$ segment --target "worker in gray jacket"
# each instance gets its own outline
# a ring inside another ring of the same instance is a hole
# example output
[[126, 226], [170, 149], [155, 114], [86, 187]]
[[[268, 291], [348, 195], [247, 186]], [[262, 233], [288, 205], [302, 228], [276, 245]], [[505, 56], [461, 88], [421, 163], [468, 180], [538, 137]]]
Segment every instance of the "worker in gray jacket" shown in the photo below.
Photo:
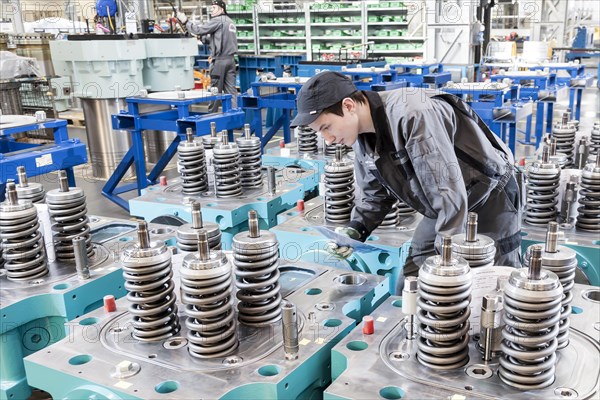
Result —
[[[291, 126], [307, 125], [319, 132], [328, 143], [340, 143], [353, 147], [355, 154], [355, 177], [359, 191], [349, 226], [336, 231], [363, 242], [383, 220], [398, 198], [425, 216], [414, 232], [409, 258], [404, 267], [404, 275], [416, 275], [424, 260], [439, 250], [442, 237], [465, 232], [467, 212], [477, 212], [479, 216], [479, 232], [496, 240], [496, 265], [520, 267], [520, 198], [514, 172], [514, 159], [510, 151], [489, 129], [466, 103], [454, 96], [433, 90], [416, 88], [407, 88], [383, 92], [359, 91], [347, 77], [337, 72], [323, 72], [310, 79], [300, 90], [297, 100], [298, 113]], [[330, 250], [339, 257], [347, 257], [352, 251], [334, 244]]]
[[[187, 31], [195, 35], [200, 36], [201, 42], [210, 44], [211, 59], [211, 63], [209, 71], [211, 80], [211, 86], [217, 88], [219, 93], [227, 93], [233, 96], [232, 103], [235, 108], [236, 104], [236, 69], [235, 56], [238, 51], [236, 28], [226, 11], [226, 3], [222, 0], [213, 0], [211, 8], [211, 18], [206, 24], [200, 25], [192, 23], [183, 12], [178, 12], [177, 17], [186, 27]], [[209, 107], [209, 112], [217, 112], [220, 102], [212, 102]]]

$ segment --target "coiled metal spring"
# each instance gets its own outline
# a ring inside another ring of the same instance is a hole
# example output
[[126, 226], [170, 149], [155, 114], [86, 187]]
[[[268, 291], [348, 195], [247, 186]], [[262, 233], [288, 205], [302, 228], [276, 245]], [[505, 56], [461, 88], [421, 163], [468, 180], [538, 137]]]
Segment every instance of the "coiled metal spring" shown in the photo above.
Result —
[[91, 241], [89, 222], [87, 215], [86, 197], [82, 189], [75, 187], [69, 187], [65, 171], [60, 170], [59, 173], [59, 180], [60, 188], [48, 192], [46, 196], [46, 201], [51, 218], [54, 223], [52, 226], [55, 251], [58, 260], [71, 261], [75, 259], [72, 240], [77, 237], [85, 238], [87, 254], [89, 258], [93, 257], [95, 251]]
[[591, 136], [590, 141], [591, 141], [590, 148], [590, 154], [597, 155], [600, 153], [600, 122], [596, 121], [591, 132]]
[[307, 126], [299, 126], [295, 128], [295, 135], [297, 139], [298, 154], [317, 154], [318, 150], [318, 139], [316, 131]]
[[384, 219], [379, 226], [379, 228], [393, 228], [397, 225], [399, 220], [398, 207], [398, 202], [396, 202], [392, 207], [392, 208], [388, 214], [386, 215]]
[[19, 199], [29, 201], [35, 204], [39, 204], [44, 203], [45, 199], [45, 191], [43, 185], [35, 182], [29, 183], [24, 166], [17, 167], [17, 172], [19, 183], [16, 187], [17, 194]]
[[576, 224], [576, 228], [586, 231], [596, 232], [600, 231], [600, 154], [596, 156], [595, 163], [588, 163], [582, 171], [580, 195], [577, 220]]
[[125, 250], [121, 261], [121, 265], [125, 282], [125, 287], [128, 292], [127, 298], [130, 303], [129, 313], [133, 315], [133, 338], [143, 342], [150, 342], [163, 340], [175, 335], [181, 329], [177, 313], [175, 286], [171, 276], [173, 275], [170, 251], [163, 242], [151, 242], [146, 222], [140, 222], [138, 228], [138, 243], [131, 248]]
[[9, 182], [6, 187], [6, 201], [0, 204], [0, 246], [3, 250], [1, 255], [7, 278], [12, 281], [25, 281], [39, 278], [48, 274], [47, 258], [42, 235], [39, 230], [40, 226], [36, 207], [29, 201], [18, 200], [14, 182]]
[[214, 161], [213, 159], [215, 179], [215, 189], [217, 197], [223, 198], [240, 196], [242, 192], [239, 161], [240, 157], [238, 146], [234, 143], [230, 144], [228, 141], [227, 131], [222, 133], [222, 142], [217, 144], [213, 150]]
[[529, 224], [537, 226], [546, 226], [548, 222], [556, 220], [558, 211], [557, 207], [558, 201], [558, 190], [560, 183], [560, 169], [556, 164], [549, 162], [549, 151], [548, 147], [544, 147], [542, 159], [535, 162], [528, 168], [527, 173], [528, 180], [527, 187], [527, 201], [525, 213], [525, 221]]
[[191, 205], [192, 210], [191, 215], [192, 222], [191, 223], [180, 226], [177, 231], [177, 240], [178, 246], [181, 250], [193, 252], [198, 250], [197, 245], [197, 234], [200, 232], [206, 232], [208, 243], [211, 250], [216, 250], [221, 249], [221, 242], [222, 234], [218, 224], [211, 222], [204, 222], [202, 216], [200, 203], [194, 201]]
[[324, 182], [326, 190], [325, 193], [325, 217], [327, 221], [336, 223], [349, 221], [351, 216], [351, 211], [354, 206], [354, 170], [353, 163], [347, 160], [342, 160], [342, 148], [339, 144], [335, 159], [329, 161], [325, 167]]
[[178, 146], [178, 167], [181, 174], [182, 182], [182, 192], [187, 195], [199, 194], [208, 191], [208, 181], [206, 161], [204, 147], [198, 138], [195, 139], [191, 128], [188, 128], [186, 134], [187, 140], [181, 142]]
[[575, 125], [569, 123], [569, 113], [564, 113], [563, 116], [562, 121], [554, 125], [552, 129], [552, 137], [556, 139], [557, 147], [557, 152], [567, 155], [567, 165], [572, 165], [574, 160], [575, 142], [576, 134], [577, 130]]
[[241, 323], [250, 326], [262, 326], [278, 321], [281, 317], [281, 311], [280, 304], [282, 300], [279, 281], [280, 273], [278, 269], [279, 259], [278, 250], [279, 244], [274, 234], [267, 231], [260, 231], [258, 227], [258, 219], [256, 211], [249, 211], [249, 231], [237, 234], [233, 239], [233, 252], [236, 280], [238, 304], [238, 318]]
[[470, 212], [467, 217], [466, 233], [452, 236], [453, 250], [454, 257], [462, 257], [469, 263], [470, 268], [489, 266], [493, 266], [496, 252], [495, 241], [489, 237], [484, 235], [478, 234], [478, 214]]
[[337, 144], [327, 144], [324, 140], [324, 154], [327, 156], [335, 157], [338, 146], [341, 146], [342, 150], [342, 155], [344, 155], [351, 151], [352, 148], [345, 145]]
[[444, 237], [442, 247], [442, 256], [436, 256], [428, 258], [419, 272], [418, 285], [417, 313], [419, 324], [419, 336], [417, 354], [417, 359], [422, 365], [439, 370], [448, 370], [463, 367], [469, 360], [468, 354], [470, 305], [471, 297], [472, 274], [468, 264], [463, 258], [452, 258], [452, 245], [451, 238]]
[[262, 165], [261, 154], [261, 140], [257, 137], [251, 137], [250, 124], [245, 124], [244, 129], [244, 136], [236, 139], [236, 141], [240, 154], [239, 164], [240, 162], [240, 174], [241, 184], [243, 188], [260, 188], [263, 183], [263, 177], [261, 169]]
[[[573, 295], [571, 291], [574, 286], [577, 264], [577, 253], [573, 250], [565, 246], [558, 246], [558, 223], [552, 221], [548, 226], [545, 249], [542, 255], [542, 269], [556, 273], [563, 288], [563, 295], [561, 303], [561, 313], [559, 330], [557, 338], [558, 342], [558, 348], [561, 349], [567, 346], [569, 342], [569, 338], [570, 316], [572, 311], [571, 304], [573, 299]], [[524, 266], [528, 267], [531, 261], [533, 246], [531, 246], [526, 250]]]
[[563, 290], [558, 278], [553, 272], [541, 270], [542, 262], [542, 247], [538, 245], [533, 247], [528, 270], [521, 268], [512, 273], [505, 287], [504, 294], [504, 320], [505, 326], [502, 332], [503, 341], [501, 347], [504, 355], [500, 358], [499, 377], [507, 384], [520, 390], [532, 390], [544, 388], [552, 384], [555, 377], [556, 350], [558, 344], [559, 322], [561, 315], [561, 302]]
[[188, 350], [191, 355], [198, 358], [209, 358], [224, 357], [236, 349], [239, 345], [232, 293], [233, 289], [233, 278], [232, 267], [227, 258], [218, 252], [210, 252], [206, 232], [198, 232], [197, 239], [198, 252], [186, 256], [180, 269], [182, 301], [185, 306], [186, 326], [189, 330], [187, 335], [188, 341]]
[[210, 127], [210, 135], [206, 135], [202, 136], [202, 143], [204, 147], [205, 150], [210, 150], [214, 148], [217, 144], [221, 142], [221, 137], [217, 135], [216, 124], [215, 122], [211, 122]]

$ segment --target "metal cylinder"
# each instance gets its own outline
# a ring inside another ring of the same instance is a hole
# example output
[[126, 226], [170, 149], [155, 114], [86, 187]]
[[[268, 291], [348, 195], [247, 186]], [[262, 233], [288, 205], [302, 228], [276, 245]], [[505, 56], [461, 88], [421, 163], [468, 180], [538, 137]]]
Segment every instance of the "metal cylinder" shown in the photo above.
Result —
[[28, 281], [40, 278], [49, 273], [43, 237], [39, 230], [40, 226], [36, 207], [29, 201], [18, 200], [14, 182], [8, 182], [6, 186], [6, 201], [0, 204], [0, 245], [2, 252], [3, 266], [6, 272], [7, 279], [13, 281]]
[[281, 319], [281, 298], [279, 281], [280, 273], [278, 268], [279, 262], [279, 256], [278, 252], [279, 244], [275, 235], [268, 231], [259, 231], [257, 236], [253, 233], [243, 232], [234, 236], [232, 245], [235, 268], [238, 304], [238, 318], [241, 323], [250, 326], [262, 326], [271, 324]]
[[268, 193], [271, 195], [275, 195], [277, 190], [276, 177], [276, 173], [275, 168], [271, 166], [267, 166], [267, 179]]
[[86, 249], [86, 239], [82, 237], [77, 237], [73, 239], [73, 244], [75, 260], [76, 269], [78, 278], [82, 280], [86, 280], [90, 278], [89, 266], [89, 262]]
[[481, 327], [480, 339], [479, 344], [483, 353], [483, 361], [490, 361], [497, 351], [495, 346], [500, 344], [501, 336], [502, 296], [494, 294], [483, 295], [482, 301], [480, 321]]
[[236, 139], [237, 146], [240, 154], [239, 158], [240, 176], [242, 187], [247, 188], [258, 188], [262, 186], [263, 182], [263, 177], [261, 169], [262, 165], [261, 152], [261, 140], [257, 137], [251, 137], [250, 124], [245, 124], [244, 129], [244, 135], [241, 137]]
[[182, 302], [185, 306], [185, 313], [187, 317], [185, 324], [188, 329], [188, 351], [193, 357], [203, 359], [224, 357], [232, 353], [239, 345], [237, 322], [235, 318], [232, 284], [233, 278], [232, 267], [227, 258], [216, 252], [211, 253], [208, 244], [208, 237], [206, 232], [200, 231], [197, 237], [198, 252], [186, 256], [180, 269]]
[[228, 142], [226, 133], [222, 137], [222, 142], [215, 145], [213, 149], [213, 160], [215, 179], [215, 190], [217, 197], [224, 198], [241, 196], [242, 192], [242, 186], [240, 168], [240, 153], [237, 144]]
[[165, 153], [177, 134], [178, 133], [170, 131], [148, 130], [143, 130], [142, 135], [145, 155], [147, 163], [152, 164], [156, 164]]
[[129, 313], [133, 316], [132, 321], [133, 327], [132, 338], [144, 342], [157, 342], [173, 336], [179, 332], [180, 328], [179, 319], [177, 313], [177, 298], [175, 292], [175, 285], [172, 279], [172, 272], [171, 252], [163, 241], [151, 242], [146, 221], [138, 223], [138, 243], [126, 249], [122, 254], [121, 265], [125, 282], [124, 287], [128, 291], [127, 298], [130, 304]]
[[575, 150], [575, 168], [580, 169], [584, 168], [587, 162], [589, 154], [589, 145], [587, 137], [582, 137], [579, 141], [577, 146]]
[[598, 154], [594, 163], [588, 163], [582, 171], [580, 195], [577, 220], [576, 227], [581, 230], [593, 232], [600, 232], [600, 154]]
[[33, 182], [29, 182], [24, 165], [17, 167], [17, 172], [19, 184], [16, 187], [16, 191], [19, 199], [23, 200], [30, 201], [34, 203], [40, 204], [45, 202], [45, 191], [43, 186], [39, 183]]
[[248, 233], [250, 238], [256, 238], [260, 237], [260, 232], [258, 218], [257, 212], [254, 210], [250, 210], [248, 216], [249, 214], [248, 223], [249, 229]]
[[205, 150], [208, 150], [213, 149], [216, 144], [221, 142], [222, 141], [221, 136], [217, 135], [216, 122], [211, 122], [210, 125], [210, 135], [206, 135], [202, 136], [202, 142]]
[[328, 161], [325, 167], [324, 181], [325, 185], [325, 218], [327, 222], [340, 223], [350, 221], [351, 211], [354, 206], [354, 165], [350, 160], [336, 159]]
[[[556, 353], [562, 295], [563, 291], [557, 276], [553, 273], [548, 271], [537, 272], [539, 268], [533, 266], [541, 265], [541, 246], [537, 246], [532, 249], [532, 256], [528, 272], [524, 268], [515, 270], [511, 275], [505, 287], [504, 294], [504, 314], [503, 321], [505, 325], [502, 332], [503, 340], [501, 347], [503, 355], [499, 360], [500, 364], [498, 374], [501, 380], [508, 385], [521, 390], [532, 390], [541, 389], [549, 386], [554, 382], [555, 374]], [[534, 279], [528, 277], [533, 275]]]
[[531, 164], [527, 170], [527, 176], [528, 180], [527, 187], [527, 202], [525, 212], [525, 222], [531, 225], [538, 226], [546, 226], [548, 222], [556, 220], [558, 212], [557, 206], [558, 202], [558, 190], [560, 183], [560, 177], [561, 171], [556, 164], [549, 161], [549, 154], [545, 146], [542, 159]]
[[[124, 130], [113, 130], [112, 125], [112, 115], [117, 114], [128, 107], [123, 99], [103, 99], [81, 98], [82, 105], [84, 116], [86, 123], [87, 145], [90, 156], [90, 163], [92, 167], [93, 176], [97, 178], [106, 179], [111, 176], [117, 165], [123, 158], [132, 145], [130, 134]], [[136, 176], [132, 168], [130, 176]]]
[[284, 300], [281, 307], [282, 311], [282, 317], [283, 339], [285, 358], [288, 360], [294, 360], [298, 358], [299, 348], [299, 342], [298, 327], [296, 306], [291, 302]]
[[182, 186], [182, 192], [186, 195], [195, 195], [208, 192], [208, 178], [206, 160], [204, 147], [200, 140], [194, 137], [192, 129], [188, 128], [187, 136], [186, 140], [181, 142], [178, 146], [178, 168], [181, 174]]
[[95, 253], [94, 247], [91, 241], [91, 237], [87, 210], [86, 197], [82, 189], [75, 187], [69, 188], [65, 171], [60, 170], [59, 177], [60, 188], [49, 191], [46, 195], [46, 201], [51, 219], [53, 223], [52, 227], [55, 251], [58, 260], [73, 262], [75, 257], [73, 245], [73, 239], [77, 237], [81, 237], [85, 238], [88, 258], [93, 257]]
[[577, 184], [574, 182], [567, 182], [561, 205], [560, 218], [564, 225], [566, 225], [565, 229], [573, 227], [573, 222], [576, 216], [576, 209], [575, 204], [577, 201]]
[[563, 114], [562, 122], [554, 125], [552, 129], [552, 138], [556, 140], [556, 149], [558, 153], [566, 154], [567, 158], [566, 166], [570, 166], [574, 163], [575, 143], [577, 130], [575, 126], [569, 123], [570, 114]]
[[402, 295], [402, 310], [403, 314], [407, 315], [406, 330], [407, 339], [411, 340], [415, 338], [415, 324], [414, 320], [417, 309], [418, 283], [417, 278], [412, 276], [405, 279]]
[[222, 234], [218, 224], [211, 222], [205, 222], [202, 217], [201, 206], [199, 202], [193, 202], [191, 205], [191, 223], [185, 224], [179, 227], [176, 234], [178, 246], [181, 250], [188, 251], [197, 251], [197, 236], [198, 232], [206, 232], [209, 246], [212, 250], [216, 250], [221, 249], [221, 242]]
[[470, 323], [469, 325], [472, 276], [471, 270], [466, 260], [460, 258], [451, 259], [451, 252], [452, 244], [447, 236], [443, 243], [442, 257], [437, 256], [429, 257], [419, 271], [418, 284], [417, 316], [420, 324], [419, 339], [417, 343], [417, 360], [424, 366], [438, 370], [449, 370], [463, 367], [469, 360], [468, 349]]
[[484, 235], [478, 234], [478, 217], [477, 213], [469, 212], [467, 216], [466, 230], [466, 234], [457, 234], [452, 237], [452, 249], [454, 257], [462, 257], [468, 262], [471, 268], [488, 266], [492, 266], [494, 262], [496, 252], [495, 241], [491, 238]]

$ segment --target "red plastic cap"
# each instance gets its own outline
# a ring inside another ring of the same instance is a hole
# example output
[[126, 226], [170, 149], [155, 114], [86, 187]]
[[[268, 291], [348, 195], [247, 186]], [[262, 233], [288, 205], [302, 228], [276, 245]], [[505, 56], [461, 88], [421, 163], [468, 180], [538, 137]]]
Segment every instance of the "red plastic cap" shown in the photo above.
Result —
[[373, 317], [369, 316], [364, 316], [362, 320], [363, 320], [363, 329], [362, 327], [363, 334], [370, 335], [374, 333], [374, 321]]
[[112, 295], [107, 295], [103, 297], [104, 307], [105, 311], [111, 313], [109, 312], [114, 312], [117, 310], [115, 297]]
[[525, 158], [522, 158], [519, 162], [519, 166], [525, 166]]
[[281, 148], [285, 148], [285, 142], [283, 139], [279, 141], [279, 147]]
[[297, 210], [300, 212], [304, 211], [305, 207], [304, 200], [300, 199], [298, 200], [297, 201]]
[[167, 186], [167, 177], [165, 176], [160, 176], [159, 181], [160, 186]]

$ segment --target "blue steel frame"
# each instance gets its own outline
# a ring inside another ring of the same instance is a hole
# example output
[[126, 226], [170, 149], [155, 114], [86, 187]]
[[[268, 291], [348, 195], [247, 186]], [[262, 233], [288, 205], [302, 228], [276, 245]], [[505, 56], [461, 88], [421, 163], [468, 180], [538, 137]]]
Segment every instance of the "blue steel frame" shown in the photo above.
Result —
[[[75, 186], [75, 180], [73, 170], [74, 166], [86, 163], [88, 159], [85, 145], [77, 138], [69, 139], [66, 120], [51, 119], [40, 122], [2, 129], [0, 129], [0, 199], [4, 199], [5, 185], [8, 180], [17, 180], [17, 166], [24, 166], [28, 177], [35, 176], [58, 170], [66, 170], [69, 186]], [[12, 135], [39, 129], [53, 129], [54, 144], [42, 145], [18, 142]], [[52, 163], [48, 165], [40, 165], [40, 157], [50, 155]]]
[[520, 85], [512, 85], [514, 86], [500, 89], [491, 87], [480, 89], [443, 87], [442, 91], [456, 95], [466, 101], [477, 113], [493, 132], [503, 140], [505, 140], [508, 133], [508, 145], [514, 155], [516, 143], [517, 122], [525, 118], [528, 126], [530, 125], [532, 110], [531, 103], [527, 102], [518, 102]]
[[432, 86], [438, 88], [444, 86], [447, 82], [451, 81], [451, 72], [443, 72], [443, 64], [439, 63], [431, 63], [418, 65], [413, 63], [396, 63], [390, 65], [390, 69], [395, 70], [397, 74], [398, 79], [406, 80], [411, 87], [428, 87]]
[[[188, 99], [177, 100], [171, 99], [153, 99], [145, 97], [132, 97], [126, 99], [128, 110], [112, 116], [113, 129], [130, 131], [132, 139], [132, 146], [117, 166], [113, 174], [102, 189], [103, 195], [129, 212], [129, 202], [118, 195], [135, 189], [140, 196], [141, 190], [152, 184], [156, 183], [161, 173], [176, 153], [179, 142], [185, 138], [186, 128], [191, 127], [197, 136], [208, 134], [210, 130], [210, 123], [215, 122], [218, 130], [228, 130], [230, 138], [232, 138], [232, 130], [244, 126], [244, 112], [239, 109], [232, 109], [232, 96], [227, 94]], [[148, 175], [146, 174], [145, 157], [142, 135], [143, 130], [172, 131], [178, 133]], [[223, 114], [205, 114], [191, 111], [191, 106], [195, 104], [214, 101], [222, 100]], [[135, 165], [136, 171], [136, 182], [117, 187], [131, 165]], [[140, 113], [140, 105], [169, 105], [171, 109], [145, 113]]]
[[[383, 91], [392, 90], [405, 87], [408, 85], [407, 81], [403, 79], [399, 79], [395, 70], [375, 71], [365, 71], [355, 72], [354, 69], [348, 69], [341, 72], [341, 73], [350, 77], [358, 90]], [[363, 79], [370, 79], [370, 81], [363, 81]]]
[[493, 81], [501, 81], [505, 78], [511, 79], [515, 84], [519, 84], [533, 82], [533, 86], [521, 86], [519, 99], [524, 100], [532, 100], [537, 103], [536, 112], [535, 135], [535, 143], [531, 142], [531, 119], [528, 120], [527, 128], [525, 134], [525, 139], [522, 143], [526, 145], [535, 145], [536, 148], [540, 146], [544, 132], [551, 133], [554, 104], [562, 91], [567, 89], [567, 86], [557, 84], [556, 79], [556, 74], [552, 73], [541, 76], [533, 72], [529, 75], [511, 75], [509, 71], [508, 73], [491, 75], [490, 78]]

